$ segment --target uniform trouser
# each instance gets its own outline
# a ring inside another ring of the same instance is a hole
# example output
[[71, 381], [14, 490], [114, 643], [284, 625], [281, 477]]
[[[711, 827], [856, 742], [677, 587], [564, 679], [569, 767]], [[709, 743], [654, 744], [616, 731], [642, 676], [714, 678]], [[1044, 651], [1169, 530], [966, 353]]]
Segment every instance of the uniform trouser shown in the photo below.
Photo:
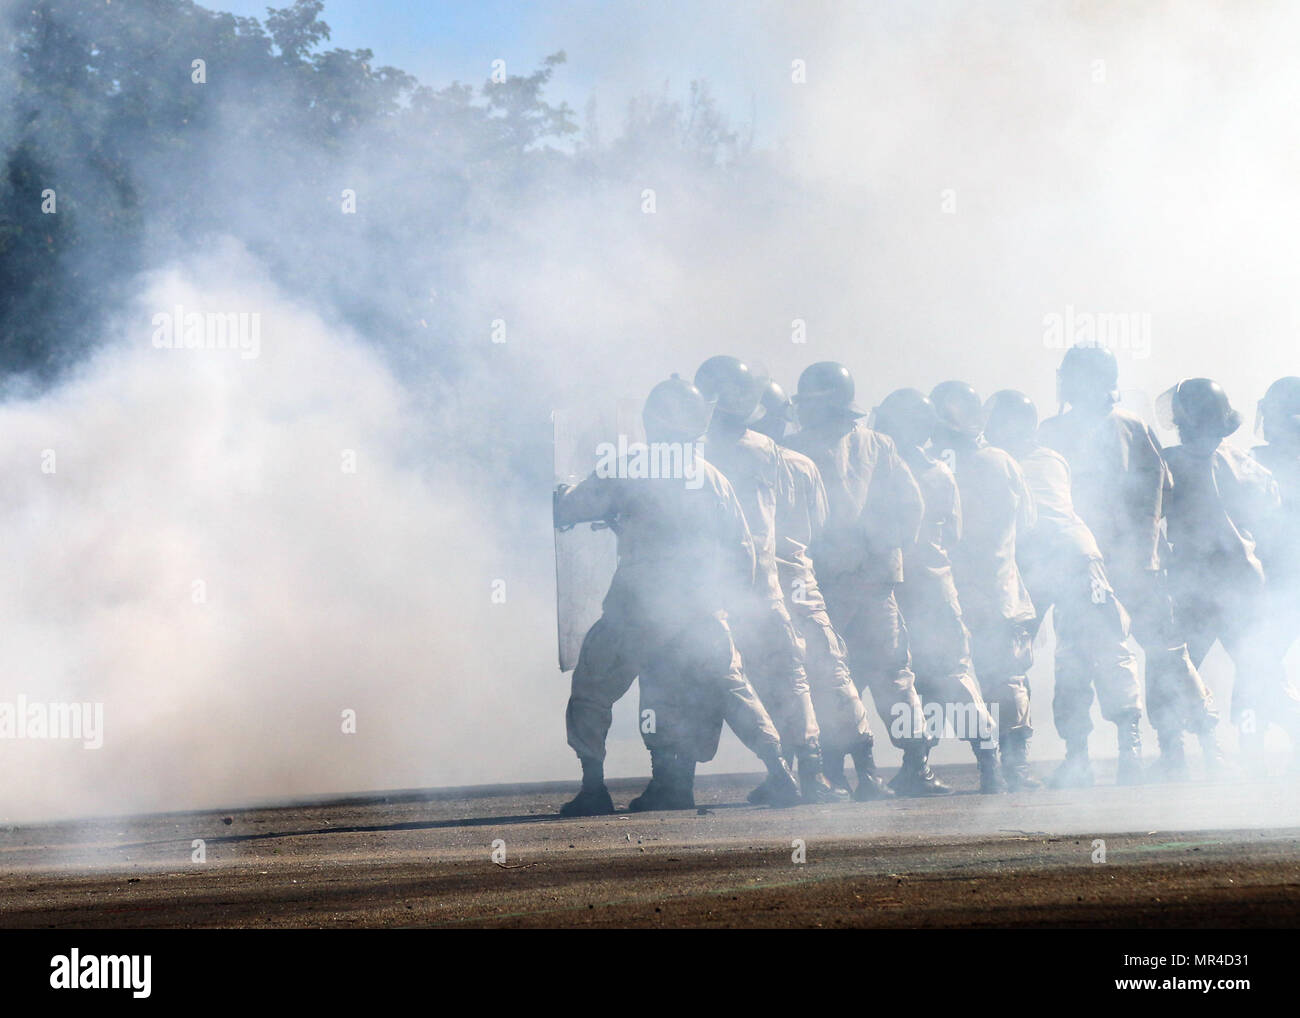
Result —
[[641, 731], [648, 750], [686, 755], [699, 762], [706, 762], [715, 756], [724, 720], [744, 745], [765, 761], [781, 748], [777, 729], [744, 673], [741, 656], [733, 642], [725, 620], [709, 617], [675, 640], [671, 640], [648, 659], [640, 678]]
[[804, 649], [783, 600], [748, 605], [734, 616], [732, 626], [736, 645], [739, 649], [746, 675], [780, 732], [783, 747], [788, 751], [797, 752], [817, 742], [819, 730], [803, 659]]
[[1041, 616], [1052, 606], [1056, 639], [1053, 711], [1056, 730], [1067, 742], [1085, 740], [1092, 730], [1091, 708], [1095, 693], [1103, 719], [1116, 724], [1142, 709], [1137, 660], [1127, 641], [1129, 634], [1129, 615], [1112, 590], [1101, 558], [1093, 558], [1056, 564], [1061, 573], [1031, 593]]
[[742, 742], [760, 757], [780, 742], [775, 728], [744, 675], [726, 622], [707, 614], [686, 629], [667, 634], [603, 615], [585, 636], [572, 679], [571, 694], [566, 711], [568, 742], [579, 757], [603, 761], [613, 704], [626, 693], [634, 679], [641, 675], [642, 727], [647, 744], [686, 753], [703, 762], [714, 756], [723, 719], [730, 725]]
[[1172, 604], [1164, 572], [1124, 568], [1111, 563], [1108, 567], [1108, 576], [1115, 593], [1130, 615], [1132, 634], [1144, 650], [1148, 717], [1157, 732], [1190, 731], [1205, 734], [1213, 730], [1219, 720], [1213, 695], [1202, 679], [1188, 652], [1186, 637], [1180, 633], [1174, 619]]
[[877, 711], [886, 722], [892, 742], [901, 749], [912, 746], [924, 739], [923, 712], [911, 665], [908, 630], [897, 602], [893, 584], [865, 580], [860, 574], [848, 573], [822, 579], [821, 586], [830, 619], [844, 640], [848, 653], [848, 664], [864, 700], [869, 691]]
[[999, 741], [1011, 733], [1032, 734], [1030, 707], [1030, 693], [1027, 673], [1033, 662], [1032, 632], [1034, 619], [1010, 619], [991, 613], [987, 615], [970, 615], [968, 619], [972, 640], [972, 656], [983, 696], [990, 709], [995, 710], [999, 729]]
[[988, 746], [996, 739], [997, 724], [985, 701], [977, 680], [971, 652], [971, 636], [963, 619], [956, 589], [949, 571], [938, 572], [918, 568], [910, 571], [896, 594], [907, 623], [917, 692], [923, 701], [927, 719], [927, 738], [937, 742], [949, 727], [954, 737]]
[[832, 625], [819, 594], [815, 599], [791, 603], [790, 612], [804, 649], [804, 663], [813, 705], [823, 741], [828, 746], [843, 751], [872, 741], [869, 719], [849, 669], [844, 641]]
[[605, 760], [607, 735], [611, 724], [613, 706], [628, 690], [638, 674], [640, 658], [645, 651], [636, 644], [645, 638], [634, 634], [634, 627], [602, 616], [593, 625], [584, 638], [571, 679], [571, 693], [566, 710], [567, 742], [581, 759]]
[[1179, 593], [1174, 600], [1176, 618], [1189, 635], [1188, 652], [1198, 669], [1217, 639], [1234, 664], [1234, 680], [1230, 706], [1231, 721], [1248, 733], [1262, 733], [1269, 723], [1275, 723], [1294, 736], [1300, 733], [1300, 695], [1289, 679], [1278, 642], [1267, 638], [1265, 626], [1270, 605], [1262, 586], [1256, 589], [1234, 589], [1231, 585]]

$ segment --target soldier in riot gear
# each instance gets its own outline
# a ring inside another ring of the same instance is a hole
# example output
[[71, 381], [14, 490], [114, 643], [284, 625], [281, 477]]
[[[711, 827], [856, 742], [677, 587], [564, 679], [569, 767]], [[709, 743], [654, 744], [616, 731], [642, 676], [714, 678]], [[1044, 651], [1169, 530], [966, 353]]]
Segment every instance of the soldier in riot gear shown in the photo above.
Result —
[[979, 395], [966, 383], [951, 380], [936, 386], [929, 396], [938, 417], [932, 443], [956, 476], [962, 507], [962, 534], [951, 550], [954, 579], [971, 636], [974, 665], [987, 704], [996, 706], [1003, 779], [1013, 791], [1039, 786], [1028, 767], [1028, 748], [1031, 734], [1030, 695], [1027, 673], [1032, 663], [1032, 634], [1036, 613], [1016, 564], [1017, 535], [1035, 524], [1034, 505], [1020, 468], [1008, 453], [982, 442], [983, 410]]
[[1140, 724], [1142, 706], [1136, 657], [1128, 645], [1129, 617], [1111, 587], [1096, 539], [1073, 507], [1069, 466], [1061, 455], [1037, 442], [1038, 409], [1023, 392], [1001, 389], [985, 403], [985, 438], [991, 445], [1003, 449], [1018, 461], [1035, 504], [1036, 524], [1017, 536], [1017, 559], [1041, 623], [1049, 608], [1053, 609], [1056, 640], [1053, 712], [1056, 729], [1066, 743], [1066, 759], [1049, 782], [1055, 787], [1082, 787], [1094, 783], [1088, 748], [1094, 687], [1103, 718], [1118, 726], [1118, 784], [1138, 784], [1142, 779]]
[[779, 384], [769, 379], [764, 386], [760, 403], [763, 415], [750, 427], [776, 441], [787, 476], [784, 501], [778, 502], [776, 516], [776, 560], [779, 580], [804, 650], [805, 668], [823, 742], [824, 772], [834, 787], [848, 788], [843, 766], [846, 754], [853, 759], [858, 780], [852, 794], [859, 801], [891, 797], [893, 793], [878, 776], [874, 760], [874, 742], [867, 713], [851, 676], [844, 642], [831, 623], [808, 550], [824, 528], [829, 510], [825, 489], [814, 461], [782, 444], [793, 417], [793, 405]]
[[1118, 365], [1112, 352], [1103, 347], [1080, 344], [1067, 350], [1057, 375], [1062, 412], [1041, 422], [1038, 441], [1063, 455], [1071, 469], [1074, 507], [1091, 530], [1104, 557], [1109, 581], [1130, 615], [1133, 635], [1145, 651], [1147, 711], [1159, 739], [1162, 772], [1172, 780], [1185, 776], [1184, 731], [1198, 734], [1208, 769], [1215, 770], [1224, 763], [1215, 732], [1217, 717], [1213, 697], [1187, 652], [1187, 640], [1174, 621], [1165, 568], [1167, 543], [1159, 528], [1172, 480], [1154, 431], [1139, 418], [1117, 408]]
[[1230, 717], [1239, 728], [1248, 758], [1258, 763], [1260, 744], [1267, 721], [1277, 722], [1291, 736], [1293, 747], [1300, 743], [1300, 696], [1288, 680], [1279, 648], [1262, 633], [1268, 605], [1265, 596], [1265, 568], [1256, 552], [1256, 534], [1265, 532], [1275, 522], [1282, 505], [1276, 481], [1260, 462], [1224, 440], [1241, 426], [1241, 415], [1232, 408], [1222, 387], [1206, 377], [1183, 380], [1161, 397], [1159, 408], [1171, 419], [1181, 443], [1164, 451], [1174, 481], [1165, 512], [1171, 547], [1168, 570], [1176, 617], [1188, 635], [1188, 651], [1198, 668], [1217, 637], [1236, 667]]
[[[705, 361], [695, 374], [695, 385], [715, 407], [704, 441], [704, 456], [723, 473], [737, 493], [754, 541], [756, 568], [753, 596], [737, 604], [731, 615], [733, 632], [748, 676], [781, 732], [783, 746], [797, 757], [800, 786], [807, 802], [832, 802], [844, 797], [830, 786], [823, 773], [819, 730], [803, 660], [803, 649], [789, 613], [779, 579], [776, 558], [778, 504], [784, 501], [789, 478], [774, 440], [747, 427], [759, 408], [762, 384], [746, 364], [734, 357], [716, 356]], [[766, 780], [750, 797], [753, 802], [768, 802], [770, 789]]]
[[772, 803], [786, 805], [798, 800], [797, 785], [782, 757], [778, 733], [744, 675], [726, 620], [726, 609], [750, 593], [755, 565], [753, 542], [735, 492], [720, 472], [697, 454], [696, 445], [709, 424], [710, 406], [692, 384], [674, 376], [650, 392], [643, 414], [648, 443], [677, 448], [685, 475], [634, 479], [593, 474], [575, 486], [561, 485], [554, 494], [555, 525], [562, 527], [589, 520], [618, 519], [619, 560], [600, 618], [585, 637], [574, 674], [566, 718], [569, 742], [583, 766], [583, 789], [561, 812], [568, 816], [611, 813], [614, 809], [604, 782], [603, 762], [612, 706], [640, 676], [642, 708], [651, 710], [657, 722], [645, 736], [652, 760], [652, 779], [645, 792], [630, 805], [636, 810], [693, 808], [694, 765], [714, 756], [723, 719], [768, 768]]
[[917, 689], [925, 703], [943, 705], [945, 716], [962, 716], [966, 730], [956, 734], [970, 742], [979, 766], [981, 793], [990, 794], [1007, 790], [998, 769], [995, 745], [996, 724], [986, 706], [976, 675], [971, 653], [971, 636], [963, 619], [948, 548], [962, 537], [962, 508], [956, 479], [947, 465], [933, 458], [926, 449], [938, 421], [933, 404], [921, 391], [905, 387], [890, 394], [874, 411], [872, 426], [892, 439], [921, 488], [926, 512], [917, 541], [903, 549], [903, 581], [896, 593], [908, 626]]
[[900, 795], [948, 794], [951, 790], [936, 778], [927, 761], [931, 747], [925, 736], [923, 711], [911, 667], [908, 634], [894, 591], [903, 578], [902, 548], [915, 542], [924, 515], [920, 489], [890, 439], [859, 422], [865, 414], [854, 405], [854, 380], [844, 364], [822, 361], [807, 368], [799, 378], [795, 400], [800, 429], [787, 443], [812, 460], [821, 474], [828, 500], [828, 522], [810, 550], [831, 622], [847, 644], [850, 670], [861, 691], [870, 690], [876, 707], [890, 728], [891, 739], [903, 752], [903, 766], [889, 785]]

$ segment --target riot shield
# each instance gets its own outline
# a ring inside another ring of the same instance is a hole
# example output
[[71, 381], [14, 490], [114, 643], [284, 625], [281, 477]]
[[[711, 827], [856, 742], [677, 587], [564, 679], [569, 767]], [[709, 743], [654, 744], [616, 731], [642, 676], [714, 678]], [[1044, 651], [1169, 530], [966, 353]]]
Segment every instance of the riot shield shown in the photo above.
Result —
[[[555, 531], [558, 654], [561, 672], [574, 668], [583, 638], [601, 613], [601, 605], [617, 564], [616, 538], [608, 520]], [[608, 442], [617, 445], [620, 433], [630, 442], [640, 441], [639, 402], [624, 399], [605, 409], [590, 407], [554, 411], [554, 483], [577, 484], [595, 468], [601, 443]]]

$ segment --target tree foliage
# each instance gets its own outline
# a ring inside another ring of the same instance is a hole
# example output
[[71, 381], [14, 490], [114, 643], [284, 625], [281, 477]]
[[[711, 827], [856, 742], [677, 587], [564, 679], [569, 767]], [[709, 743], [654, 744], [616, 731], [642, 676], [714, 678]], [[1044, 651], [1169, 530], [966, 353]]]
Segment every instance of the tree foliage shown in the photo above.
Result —
[[[188, 0], [28, 0], [12, 7], [0, 43], [7, 72], [0, 71], [0, 199], [0, 369], [50, 378], [78, 358], [99, 334], [102, 321], [126, 299], [132, 275], [220, 235], [234, 236], [262, 258], [279, 283], [309, 292], [361, 331], [402, 337], [427, 324], [428, 292], [454, 287], [458, 270], [450, 241], [494, 217], [504, 198], [546, 187], [556, 173], [590, 172], [593, 153], [581, 151], [569, 106], [548, 102], [547, 87], [564, 54], [552, 54], [534, 71], [475, 87], [457, 83], [434, 89], [395, 67], [375, 66], [372, 51], [329, 48], [323, 0], [299, 0], [258, 19], [211, 11]], [[630, 156], [677, 147], [711, 163], [735, 154], [736, 144], [704, 89], [694, 88], [688, 109], [664, 100], [629, 112], [629, 133], [608, 153], [607, 168]], [[358, 189], [359, 215], [338, 215], [342, 189]], [[385, 258], [417, 261], [396, 274], [375, 270]], [[42, 192], [56, 194], [57, 213], [42, 213]], [[194, 60], [203, 60], [203, 82], [196, 82]]]

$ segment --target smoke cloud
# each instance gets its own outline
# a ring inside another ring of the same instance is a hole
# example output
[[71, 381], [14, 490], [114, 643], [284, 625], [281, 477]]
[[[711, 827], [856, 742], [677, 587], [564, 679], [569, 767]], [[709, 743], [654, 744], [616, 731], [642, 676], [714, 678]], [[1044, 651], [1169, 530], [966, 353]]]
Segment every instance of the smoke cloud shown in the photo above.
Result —
[[[361, 789], [562, 778], [577, 772], [562, 727], [569, 680], [555, 669], [549, 411], [639, 397], [672, 370], [689, 376], [707, 355], [729, 352], [762, 365], [788, 386], [812, 360], [846, 361], [868, 406], [895, 388], [963, 377], [982, 391], [1022, 387], [1050, 414], [1057, 362], [1048, 316], [1146, 315], [1148, 347], [1121, 352], [1121, 381], [1135, 406], [1187, 374], [1216, 376], [1245, 415], [1272, 378], [1288, 373], [1298, 263], [1295, 102], [1300, 76], [1287, 48], [1300, 16], [1288, 4], [1075, 5], [944, 5], [919, 13], [836, 5], [676, 6], [650, 17], [643, 7], [556, 5], [546, 39], [572, 32], [567, 73], [588, 51], [627, 54], [605, 70], [611, 93], [643, 95], [621, 118], [601, 106], [602, 136], [532, 143], [528, 163], [496, 163], [424, 134], [400, 116], [340, 133], [321, 149], [288, 153], [261, 140], [304, 112], [287, 96], [230, 86], [193, 136], [187, 178], [150, 148], [129, 163], [144, 228], [139, 270], [111, 294], [93, 338], [68, 331], [71, 366], [48, 385], [13, 377], [0, 412], [5, 489], [0, 498], [0, 617], [9, 664], [1, 697], [103, 702], [104, 747], [54, 740], [0, 740], [0, 815], [12, 819], [172, 808]], [[259, 314], [259, 352], [158, 348], [153, 316], [184, 310]], [[745, 72], [691, 98], [691, 82], [716, 70], [690, 37], [734, 38]], [[631, 697], [616, 712], [609, 773], [645, 773]], [[1035, 757], [1060, 752], [1050, 722], [1050, 643], [1037, 647]], [[0, 60], [0, 138], [6, 158], [33, 129], [9, 114], [17, 72]], [[200, 204], [203, 229], [155, 216], [181, 192]], [[728, 736], [713, 770], [753, 767]], [[108, 279], [110, 247], [79, 270]], [[1219, 662], [1206, 675], [1224, 700], [1228, 675]], [[184, 88], [190, 55], [172, 53]], [[343, 190], [356, 193], [356, 214], [341, 211]], [[969, 759], [956, 745], [935, 759]]]

